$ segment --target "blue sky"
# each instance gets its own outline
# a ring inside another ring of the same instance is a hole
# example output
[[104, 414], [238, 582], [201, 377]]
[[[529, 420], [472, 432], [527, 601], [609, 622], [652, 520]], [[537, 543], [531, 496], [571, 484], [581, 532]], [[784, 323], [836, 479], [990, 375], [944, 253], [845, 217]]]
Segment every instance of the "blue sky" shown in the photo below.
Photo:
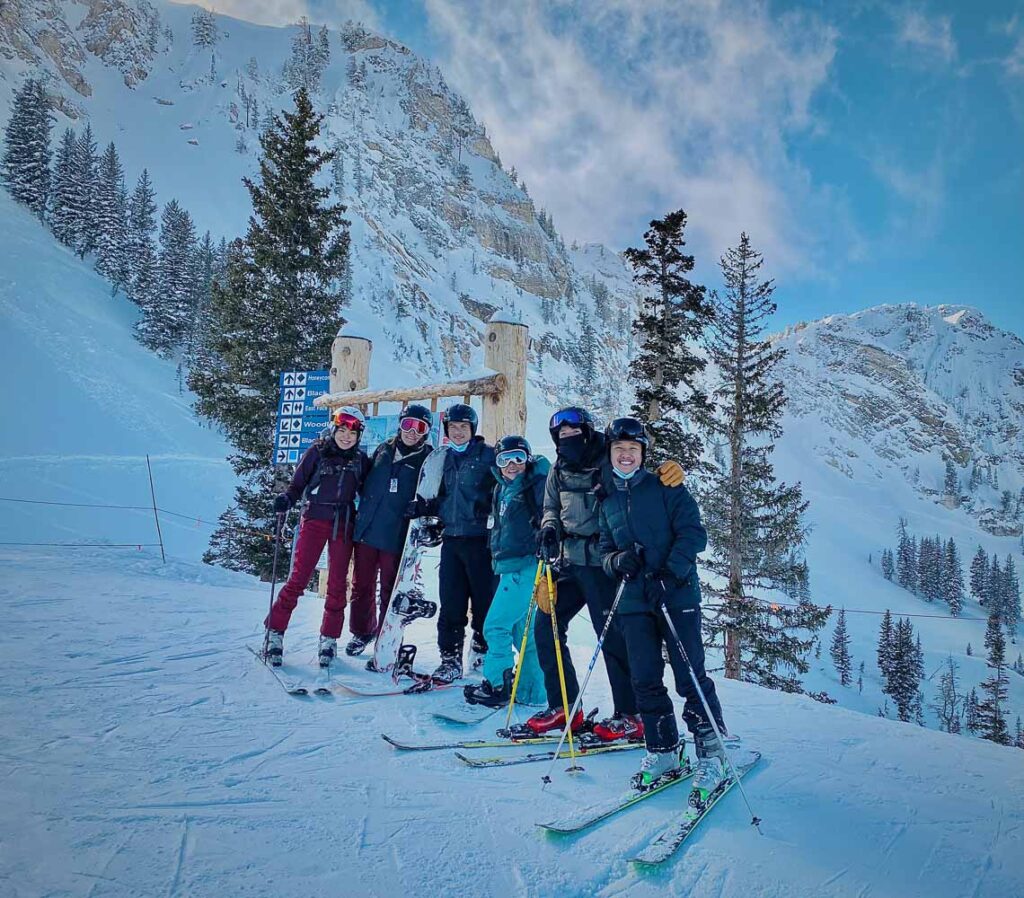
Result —
[[264, 21], [293, 21], [299, 13], [335, 26], [349, 16], [362, 19], [434, 61], [485, 124], [506, 167], [517, 167], [537, 205], [548, 208], [566, 239], [597, 240], [617, 248], [638, 243], [648, 220], [680, 206], [688, 211], [690, 243], [704, 283], [717, 284], [716, 259], [746, 229], [778, 283], [779, 325], [886, 302], [965, 303], [981, 308], [996, 324], [1024, 334], [1024, 4], [1006, 1], [913, 3], [720, 0], [518, 0], [312, 0], [238, 0], [218, 10]]

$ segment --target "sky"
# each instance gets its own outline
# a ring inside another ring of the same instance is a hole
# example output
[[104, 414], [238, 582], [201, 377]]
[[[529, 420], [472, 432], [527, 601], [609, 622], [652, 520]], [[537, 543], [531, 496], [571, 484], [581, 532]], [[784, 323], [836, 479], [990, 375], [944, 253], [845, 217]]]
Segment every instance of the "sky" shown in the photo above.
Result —
[[713, 288], [721, 282], [716, 261], [746, 230], [777, 284], [778, 326], [887, 302], [962, 303], [978, 307], [997, 324], [1024, 336], [1024, 3], [1007, 1], [898, 3], [869, 0], [781, 2], [750, 0], [346, 0], [220, 0], [216, 11], [255, 21], [284, 25], [302, 15], [332, 26], [357, 18], [435, 62], [485, 125], [507, 169], [514, 165], [538, 207], [546, 208], [567, 241], [597, 241], [617, 249], [640, 244], [648, 222], [680, 207], [688, 212], [687, 242], [697, 261], [695, 278]]

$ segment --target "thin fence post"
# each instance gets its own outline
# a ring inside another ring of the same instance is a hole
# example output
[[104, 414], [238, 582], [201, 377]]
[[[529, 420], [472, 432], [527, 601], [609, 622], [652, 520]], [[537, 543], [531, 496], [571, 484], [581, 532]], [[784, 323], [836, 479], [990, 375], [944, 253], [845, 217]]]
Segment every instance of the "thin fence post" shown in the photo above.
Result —
[[151, 492], [152, 505], [156, 526], [161, 553], [162, 563], [166, 563], [165, 551], [160, 524], [155, 496], [155, 491], [152, 470], [149, 456], [147, 452], [146, 457], [147, 467]]

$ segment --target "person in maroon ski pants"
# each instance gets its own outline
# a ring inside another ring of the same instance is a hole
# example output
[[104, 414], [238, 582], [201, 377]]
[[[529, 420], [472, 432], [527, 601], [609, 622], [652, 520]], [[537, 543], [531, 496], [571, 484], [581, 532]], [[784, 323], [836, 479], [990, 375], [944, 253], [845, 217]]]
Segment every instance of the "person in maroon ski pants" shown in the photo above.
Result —
[[[275, 667], [282, 662], [284, 633], [300, 596], [308, 584], [325, 545], [328, 549], [328, 583], [319, 644], [319, 665], [328, 666], [336, 655], [336, 644], [343, 628], [349, 563], [352, 555], [356, 497], [369, 468], [369, 461], [359, 442], [364, 426], [363, 416], [356, 408], [342, 408], [334, 416], [332, 428], [305, 452], [286, 491], [275, 498], [275, 512], [284, 513], [304, 495], [307, 501], [295, 547], [291, 575], [281, 590], [265, 622], [269, 629], [267, 657]], [[352, 620], [353, 629], [362, 633], [362, 628], [372, 627], [372, 621]]]
[[[425, 406], [412, 403], [400, 413], [398, 434], [377, 447], [372, 459], [370, 470], [362, 485], [354, 536], [356, 542], [352, 601], [351, 638], [345, 649], [347, 656], [358, 656], [374, 638], [388, 609], [409, 527], [408, 506], [415, 496], [421, 468], [432, 447], [427, 439], [433, 416]], [[378, 573], [380, 582], [380, 613], [376, 618]]]

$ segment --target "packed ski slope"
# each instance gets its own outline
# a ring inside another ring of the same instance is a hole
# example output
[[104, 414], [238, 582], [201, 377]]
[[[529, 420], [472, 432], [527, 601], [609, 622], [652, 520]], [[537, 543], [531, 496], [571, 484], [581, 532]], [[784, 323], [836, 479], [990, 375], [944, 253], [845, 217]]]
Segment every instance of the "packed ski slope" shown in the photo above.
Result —
[[[421, 740], [453, 735], [429, 711], [459, 702], [456, 691], [386, 699], [289, 698], [244, 647], [260, 640], [259, 620], [268, 597], [267, 585], [184, 561], [162, 566], [152, 552], [120, 559], [79, 550], [58, 556], [41, 550], [0, 550], [0, 590], [5, 616], [0, 645], [7, 673], [0, 703], [5, 735], [0, 761], [5, 798], [0, 807], [0, 879], [11, 898], [65, 896], [350, 895], [685, 895], [701, 898], [865, 896], [1004, 896], [1018, 894], [1024, 877], [1024, 769], [1017, 751], [819, 705], [807, 699], [725, 682], [722, 690], [730, 725], [766, 759], [745, 781], [765, 832], [757, 835], [735, 790], [665, 869], [640, 875], [623, 860], [670, 820], [684, 796], [671, 790], [579, 837], [547, 837], [533, 824], [563, 811], [619, 793], [639, 758], [632, 753], [590, 758], [576, 779], [557, 771], [553, 785], [542, 791], [543, 763], [485, 771], [465, 768], [448, 752], [400, 754], [380, 740], [380, 733]], [[312, 663], [319, 608], [315, 597], [305, 597], [288, 634], [291, 665]], [[580, 620], [572, 635], [578, 658], [588, 652], [588, 626]], [[592, 685], [591, 702], [609, 706], [602, 676]], [[467, 732], [486, 736], [493, 727], [483, 724]]]

